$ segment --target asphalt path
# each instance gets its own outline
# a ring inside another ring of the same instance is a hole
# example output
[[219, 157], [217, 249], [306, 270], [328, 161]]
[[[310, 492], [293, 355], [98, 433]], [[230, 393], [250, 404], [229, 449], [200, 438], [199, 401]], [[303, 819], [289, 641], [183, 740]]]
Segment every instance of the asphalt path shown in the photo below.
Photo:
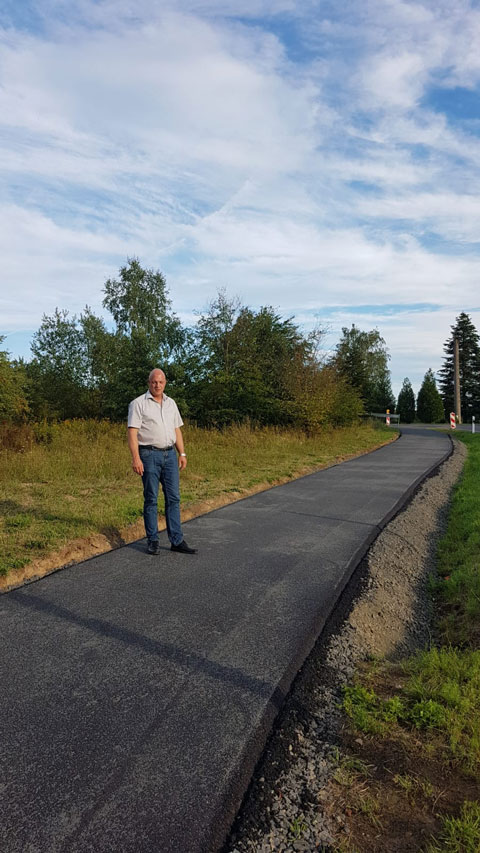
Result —
[[195, 557], [170, 552], [165, 534], [159, 557], [145, 554], [145, 539], [57, 573], [0, 597], [1, 852], [8, 853], [212, 853], [222, 846], [273, 723], [292, 681], [312, 647], [352, 573], [383, 526], [404, 504], [420, 482], [450, 454], [451, 442], [447, 434], [408, 427], [398, 441], [379, 450], [240, 501], [186, 523], [186, 540], [200, 549]]
[[[447, 423], [435, 424], [423, 424], [417, 423], [414, 425], [416, 429], [439, 430], [445, 431], [453, 437], [454, 437], [455, 433], [459, 431], [472, 433], [472, 423], [457, 424], [453, 431]], [[480, 423], [475, 423], [475, 434], [480, 434]], [[405, 425], [401, 425], [400, 428], [403, 429]], [[407, 424], [406, 429], [410, 428]]]

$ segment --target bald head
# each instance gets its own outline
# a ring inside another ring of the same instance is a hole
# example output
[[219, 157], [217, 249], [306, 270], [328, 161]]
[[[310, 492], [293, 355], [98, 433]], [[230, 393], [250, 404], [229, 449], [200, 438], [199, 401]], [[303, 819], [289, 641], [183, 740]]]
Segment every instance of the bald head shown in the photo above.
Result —
[[163, 393], [166, 383], [166, 377], [164, 371], [158, 368], [154, 368], [149, 375], [148, 382], [149, 390], [155, 400], [161, 402], [163, 397]]
[[164, 371], [158, 368], [154, 368], [150, 373], [148, 378], [149, 382], [153, 379], [155, 375], [159, 374], [166, 382], [166, 377]]

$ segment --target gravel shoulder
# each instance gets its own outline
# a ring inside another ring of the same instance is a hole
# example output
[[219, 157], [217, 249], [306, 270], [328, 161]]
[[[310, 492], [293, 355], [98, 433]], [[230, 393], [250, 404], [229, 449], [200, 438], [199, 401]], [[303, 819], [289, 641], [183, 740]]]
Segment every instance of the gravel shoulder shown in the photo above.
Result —
[[342, 718], [339, 708], [342, 686], [351, 681], [358, 663], [372, 656], [394, 660], [404, 657], [429, 644], [432, 628], [432, 607], [428, 589], [428, 578], [436, 569], [436, 546], [445, 529], [452, 490], [461, 473], [467, 451], [464, 445], [454, 442], [454, 451], [435, 473], [421, 485], [410, 502], [383, 530], [356, 571], [323, 634], [297, 677], [257, 768], [223, 853], [296, 853], [302, 851], [328, 850], [337, 816], [326, 789], [336, 766], [335, 758]]

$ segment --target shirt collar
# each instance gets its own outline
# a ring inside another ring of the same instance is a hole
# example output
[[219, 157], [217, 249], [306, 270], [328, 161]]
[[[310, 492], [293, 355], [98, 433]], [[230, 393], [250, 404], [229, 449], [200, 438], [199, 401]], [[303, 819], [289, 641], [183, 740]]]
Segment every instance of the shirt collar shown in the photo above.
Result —
[[[148, 389], [145, 395], [146, 399], [155, 399], [151, 393], [149, 389]], [[168, 400], [169, 398], [165, 393], [164, 391], [163, 393], [163, 400]]]

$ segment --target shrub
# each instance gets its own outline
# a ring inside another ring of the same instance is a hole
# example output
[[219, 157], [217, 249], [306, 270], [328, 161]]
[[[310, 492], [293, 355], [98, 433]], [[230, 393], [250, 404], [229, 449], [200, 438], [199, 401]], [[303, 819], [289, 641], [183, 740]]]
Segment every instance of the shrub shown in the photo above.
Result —
[[0, 450], [8, 450], [18, 452], [29, 450], [36, 443], [35, 431], [32, 425], [28, 424], [18, 424], [11, 422], [3, 421], [0, 425]]

